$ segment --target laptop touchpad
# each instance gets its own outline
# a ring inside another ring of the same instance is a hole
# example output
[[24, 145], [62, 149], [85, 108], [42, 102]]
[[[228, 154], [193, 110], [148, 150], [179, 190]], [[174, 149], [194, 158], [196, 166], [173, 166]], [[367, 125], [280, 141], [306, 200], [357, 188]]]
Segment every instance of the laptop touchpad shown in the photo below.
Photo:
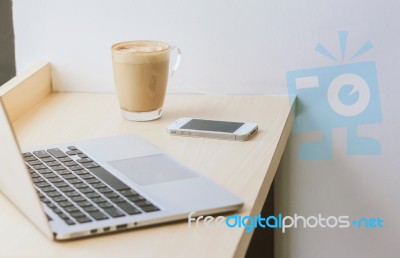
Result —
[[166, 182], [179, 180], [186, 179], [199, 176], [198, 175], [176, 161], [169, 157], [163, 154], [159, 154], [155, 155], [141, 157], [137, 157], [128, 159], [118, 160], [107, 162], [114, 168], [139, 185], [146, 185]]

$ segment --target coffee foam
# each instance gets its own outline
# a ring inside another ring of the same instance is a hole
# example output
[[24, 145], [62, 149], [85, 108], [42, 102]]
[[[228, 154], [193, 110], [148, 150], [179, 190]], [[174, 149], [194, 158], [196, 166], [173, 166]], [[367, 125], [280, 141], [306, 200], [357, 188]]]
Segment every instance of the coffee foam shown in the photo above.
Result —
[[112, 53], [114, 62], [135, 64], [150, 63], [164, 62], [169, 60], [170, 45], [162, 42], [154, 41], [129, 41], [116, 44], [112, 46]]
[[123, 51], [135, 53], [149, 53], [154, 52], [161, 51], [165, 49], [166, 49], [166, 47], [158, 46], [154, 45], [152, 46], [149, 45], [145, 46], [127, 46], [123, 47], [120, 49], [118, 50]]

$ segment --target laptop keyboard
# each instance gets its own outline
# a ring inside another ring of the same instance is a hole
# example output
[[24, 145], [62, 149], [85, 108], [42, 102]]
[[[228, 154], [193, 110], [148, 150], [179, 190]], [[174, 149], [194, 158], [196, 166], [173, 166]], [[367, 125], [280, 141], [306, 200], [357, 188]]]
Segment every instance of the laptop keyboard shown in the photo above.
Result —
[[69, 146], [67, 151], [63, 151], [57, 148], [24, 153], [22, 154], [25, 161], [34, 184], [42, 202], [57, 214], [66, 224], [71, 225], [103, 220], [152, 212], [159, 211], [160, 209], [121, 181], [87, 156], [74, 146]]

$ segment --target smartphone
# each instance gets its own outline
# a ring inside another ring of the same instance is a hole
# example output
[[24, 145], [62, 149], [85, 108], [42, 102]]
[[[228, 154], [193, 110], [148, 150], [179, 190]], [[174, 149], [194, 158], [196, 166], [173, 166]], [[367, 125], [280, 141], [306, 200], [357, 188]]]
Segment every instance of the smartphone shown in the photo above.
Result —
[[209, 120], [197, 119], [184, 117], [177, 120], [171, 124], [167, 128], [167, 132], [173, 135], [191, 136], [198, 137], [216, 138], [243, 141], [247, 140], [258, 131], [258, 125], [254, 123], [244, 122], [221, 121], [213, 120]]

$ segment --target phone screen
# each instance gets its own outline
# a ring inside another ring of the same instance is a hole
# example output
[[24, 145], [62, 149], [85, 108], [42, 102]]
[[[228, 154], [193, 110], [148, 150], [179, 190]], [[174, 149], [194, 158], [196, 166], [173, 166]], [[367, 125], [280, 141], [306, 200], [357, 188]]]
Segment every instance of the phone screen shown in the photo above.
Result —
[[181, 129], [188, 129], [204, 131], [214, 131], [219, 132], [232, 133], [234, 132], [244, 124], [244, 123], [237, 122], [219, 121], [207, 120], [193, 119], [181, 127]]

